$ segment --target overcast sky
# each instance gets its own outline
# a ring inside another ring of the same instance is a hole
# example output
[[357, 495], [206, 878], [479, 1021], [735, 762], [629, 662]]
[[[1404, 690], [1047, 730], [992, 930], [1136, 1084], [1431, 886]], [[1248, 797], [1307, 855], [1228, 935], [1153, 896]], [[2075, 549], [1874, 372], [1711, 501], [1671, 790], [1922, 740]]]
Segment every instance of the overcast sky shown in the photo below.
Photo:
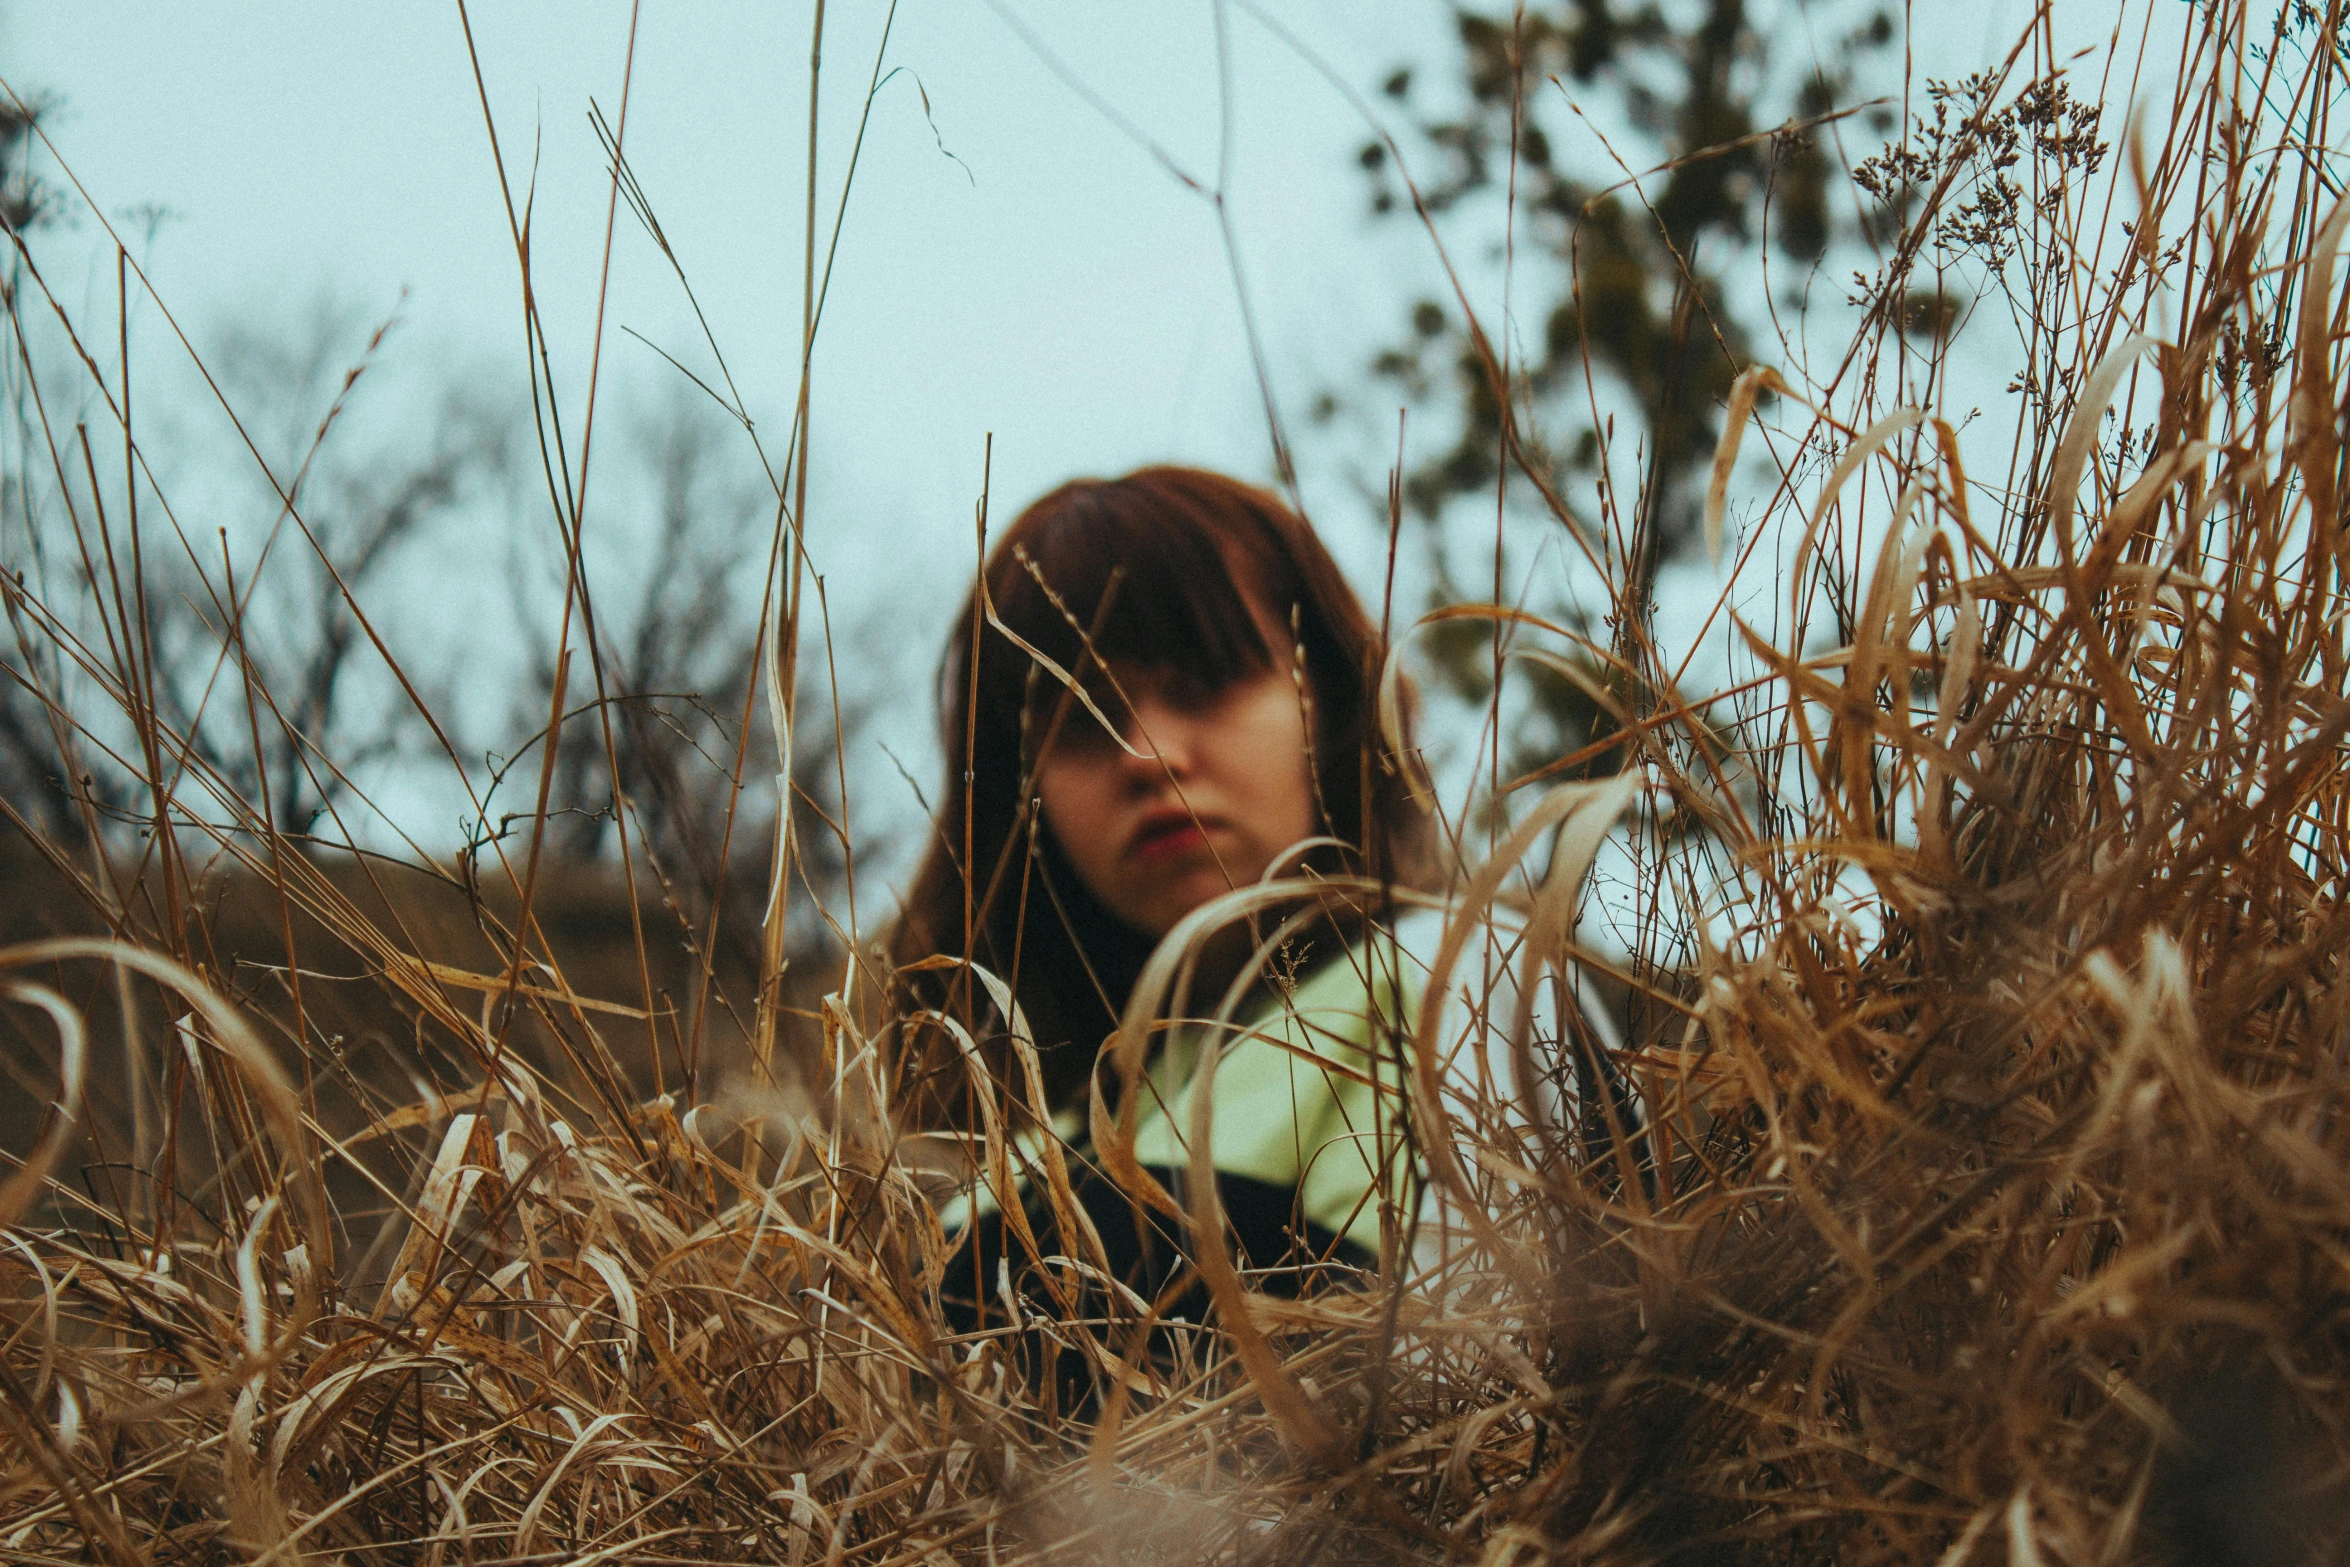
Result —
[[[859, 166], [816, 360], [811, 538], [848, 615], [893, 605], [892, 679], [926, 671], [970, 566], [971, 513], [990, 431], [998, 519], [1062, 478], [1170, 458], [1270, 478], [1268, 428], [1214, 211], [1046, 64], [1033, 39], [1184, 171], [1214, 181], [1225, 111], [1209, 0], [902, 0]], [[393, 360], [523, 384], [519, 274], [458, 7], [321, 0], [76, 0], [0, 12], [0, 71], [62, 99], [50, 131], [98, 209], [120, 226], [173, 311], [202, 343], [230, 322], [291, 318], [328, 292], [372, 320], [402, 313]], [[762, 428], [780, 448], [797, 363], [808, 106], [807, 5], [644, 4], [627, 104], [626, 147]], [[1378, 403], [1363, 367], [1441, 273], [1409, 223], [1370, 221], [1355, 157], [1366, 123], [1314, 67], [1238, 9], [1231, 10], [1229, 211], [1277, 402], [1294, 426], [1324, 389]], [[587, 106], [619, 118], [630, 9], [616, 0], [476, 0], [470, 17], [489, 109], [518, 200], [532, 184], [537, 288], [560, 383], [576, 418], [592, 348], [609, 185]], [[706, 374], [710, 361], [675, 280], [623, 209], [613, 250], [602, 385], [607, 409], [647, 405], [678, 379], [624, 325]], [[1444, 79], [1451, 11], [1428, 0], [1279, 0], [1276, 10], [1339, 78], [1366, 97], [1399, 62]], [[828, 16], [820, 141], [827, 231], [878, 45], [887, 0], [832, 0]], [[1362, 574], [1374, 522], [1354, 493], [1372, 448], [1327, 436], [1305, 450], [1303, 481], [1319, 523]], [[1953, 76], [2002, 54], [2029, 10], [2022, 0], [1997, 0], [1920, 18], [1923, 73]], [[112, 314], [111, 254], [87, 215], [73, 234], [42, 241], [88, 309]], [[454, 634], [470, 611], [456, 594], [442, 601]]]
[[[1213, 213], [1055, 76], [1001, 16], [977, 0], [908, 0], [898, 9], [887, 84], [874, 107], [820, 342], [814, 452], [825, 483], [818, 532], [879, 522], [959, 533], [978, 488], [983, 436], [993, 430], [998, 493], [1027, 498], [1066, 475], [1174, 456], [1265, 475], [1270, 453]], [[164, 206], [150, 271], [177, 313], [196, 323], [285, 310], [326, 288], [380, 316], [408, 289], [406, 353], [472, 348], [520, 362], [519, 284], [482, 111], [455, 5], [77, 3], [8, 12], [6, 69], [63, 97], [54, 137], [104, 212]], [[645, 5], [629, 101], [628, 151], [753, 407], [778, 433], [789, 406], [799, 324], [809, 35], [805, 5]], [[1411, 246], [1371, 234], [1352, 155], [1366, 131], [1342, 98], [1252, 21], [1234, 12], [1232, 212], [1281, 392], [1300, 403], [1331, 378], [1351, 376], [1412, 296]], [[618, 118], [630, 15], [625, 4], [473, 5], [474, 38], [510, 177], [525, 185], [536, 154], [536, 281], [565, 389], [577, 394], [591, 347], [608, 187], [587, 104]], [[1089, 84], [1188, 170], [1213, 179], [1220, 118], [1210, 8], [1017, 0], [1016, 14]], [[1283, 13], [1349, 82], [1364, 86], [1445, 36], [1437, 8], [1398, 0], [1284, 0]], [[822, 126], [828, 227], [887, 5], [838, 0], [829, 7]], [[608, 313], [705, 372], [708, 362], [677, 285], [623, 211]], [[625, 387], [672, 377], [643, 346], [607, 331], [605, 371]]]
[[[1208, 0], [903, 0], [869, 132], [820, 346], [816, 450], [832, 518], [962, 516], [977, 486], [982, 435], [995, 432], [998, 490], [1024, 498], [1069, 475], [1173, 456], [1265, 475], [1270, 454], [1214, 215], [1051, 72], [1003, 16], [1007, 11], [1188, 171], [1214, 177], [1221, 105]], [[165, 207], [150, 270], [173, 307], [191, 321], [273, 312], [330, 288], [358, 308], [388, 315], [404, 288], [411, 352], [462, 345], [520, 358], [518, 273], [456, 5], [77, 0], [9, 6], [0, 22], [11, 79], [63, 96], [53, 135], [104, 212]], [[809, 8], [699, 0], [642, 7], [627, 130], [630, 155], [757, 412], [774, 423], [788, 407], [799, 317]], [[1366, 137], [1362, 118], [1312, 69], [1237, 8], [1232, 13], [1232, 213], [1279, 396], [1293, 418], [1326, 385], [1346, 389], [1436, 273], [1407, 224], [1370, 224], [1351, 155]], [[563, 377], [585, 372], [609, 187], [586, 116], [591, 97], [617, 117], [630, 28], [625, 3], [479, 1], [470, 16], [492, 113], [517, 187], [536, 169], [537, 282]], [[1397, 63], [1444, 59], [1449, 9], [1425, 0], [1281, 0], [1277, 11], [1346, 82], [1366, 94]], [[838, 0], [828, 8], [823, 142], [828, 223], [887, 3]], [[623, 213], [608, 313], [702, 369], [696, 333], [675, 283]], [[1951, 74], [2004, 48], [2025, 6], [1999, 0], [1936, 19], [1928, 70]], [[645, 347], [607, 333], [606, 367], [628, 385], [664, 374]]]

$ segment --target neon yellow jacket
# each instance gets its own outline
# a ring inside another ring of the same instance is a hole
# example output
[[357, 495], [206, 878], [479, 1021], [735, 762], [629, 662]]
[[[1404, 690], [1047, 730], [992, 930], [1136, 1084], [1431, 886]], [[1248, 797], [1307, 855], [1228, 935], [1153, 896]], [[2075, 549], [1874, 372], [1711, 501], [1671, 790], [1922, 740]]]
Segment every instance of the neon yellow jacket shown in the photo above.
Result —
[[[1213, 1084], [1211, 1142], [1216, 1170], [1298, 1190], [1299, 1216], [1375, 1252], [1379, 1249], [1380, 1190], [1405, 1201], [1407, 1164], [1399, 1124], [1404, 1094], [1394, 1038], [1410, 1027], [1423, 976], [1390, 938], [1359, 941], [1335, 959], [1313, 970], [1277, 1001], [1227, 1028]], [[1189, 1163], [1195, 1074], [1209, 1023], [1178, 1030], [1145, 1074], [1144, 1100], [1137, 1113], [1135, 1157], [1145, 1166], [1182, 1167]]]

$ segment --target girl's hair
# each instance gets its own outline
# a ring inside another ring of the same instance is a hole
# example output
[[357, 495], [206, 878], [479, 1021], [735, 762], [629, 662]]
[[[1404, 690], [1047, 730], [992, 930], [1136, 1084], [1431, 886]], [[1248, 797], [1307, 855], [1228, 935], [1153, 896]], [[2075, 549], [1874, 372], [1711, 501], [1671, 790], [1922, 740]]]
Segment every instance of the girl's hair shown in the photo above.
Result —
[[[1113, 718], [1122, 716], [1100, 675], [1101, 662], [1175, 667], [1210, 691], [1298, 659], [1312, 734], [1311, 766], [1321, 830], [1348, 847], [1309, 856], [1306, 863], [1402, 879], [1417, 867], [1424, 825], [1376, 731], [1376, 695], [1385, 653], [1379, 634], [1310, 525], [1269, 492], [1205, 470], [1160, 465], [1113, 480], [1073, 480], [1035, 501], [997, 542], [945, 651], [940, 674], [941, 739], [950, 764], [935, 837], [913, 882], [888, 955], [900, 967], [934, 955], [969, 957], [1011, 983], [1039, 1047], [1048, 1100], [1062, 1106], [1082, 1088], [1100, 1042], [1113, 1027], [1153, 941], [1114, 918], [1085, 888], [1035, 810], [1038, 754], [1062, 725], [1096, 722], [1010, 633], [1073, 676]], [[901, 1039], [899, 1098], [919, 1123], [960, 1125], [965, 1071], [949, 1041]], [[979, 987], [930, 969], [899, 991], [900, 1007], [946, 1005], [967, 1013]], [[1282, 646], [1268, 646], [1252, 604], [1290, 631]]]

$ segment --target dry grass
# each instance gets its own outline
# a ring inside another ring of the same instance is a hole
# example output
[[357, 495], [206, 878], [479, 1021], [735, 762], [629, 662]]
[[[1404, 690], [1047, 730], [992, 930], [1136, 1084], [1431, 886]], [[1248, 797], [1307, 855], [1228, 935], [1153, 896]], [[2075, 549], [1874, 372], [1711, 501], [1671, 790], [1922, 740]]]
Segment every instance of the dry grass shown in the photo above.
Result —
[[[0, 1557], [10, 1561], [348, 1560], [894, 1563], [1082, 1559], [2066, 1562], [2332, 1559], [2350, 1516], [2350, 988], [2339, 989], [2350, 851], [2340, 243], [2350, 219], [2327, 173], [2338, 7], [2288, 36], [2221, 4], [2197, 16], [2144, 140], [2093, 175], [2072, 121], [1992, 116], [2048, 71], [2037, 43], [1918, 165], [1868, 322], [1841, 369], [1771, 406], [1783, 484], [1748, 531], [1748, 573], [1777, 583], [1739, 646], [1753, 678], [1697, 704], [1629, 611], [1610, 647], [1626, 780], [1658, 782], [1615, 840], [1649, 881], [1631, 976], [1651, 997], [1624, 1055], [1651, 1120], [1550, 1128], [1443, 1075], [1438, 1016], [1409, 1040], [1420, 1141], [1446, 1221], [1365, 1289], [1252, 1307], [1230, 1266], [1208, 1268], [1223, 1323], [1146, 1362], [1077, 1323], [1051, 1324], [1109, 1390], [1099, 1420], [1078, 1421], [1016, 1375], [1000, 1339], [951, 1340], [935, 1304], [942, 1238], [885, 1124], [837, 1088], [876, 1069], [873, 1045], [828, 1008], [814, 1096], [764, 1086], [703, 1103], [644, 1097], [612, 1055], [610, 985], [559, 963], [525, 910], [542, 875], [534, 850], [497, 869], [519, 892], [479, 919], [493, 954], [473, 978], [439, 967], [236, 795], [144, 703], [132, 618], [11, 588], [10, 611], [116, 703], [55, 713], [83, 749], [113, 746], [151, 791], [149, 863], [137, 878], [62, 846], [111, 936], [0, 950], [20, 1042], [61, 1064], [59, 1106], [0, 1194]], [[293, 979], [265, 1003], [231, 1004], [207, 962], [204, 887], [225, 860], [340, 942], [462, 1081], [364, 1124], [324, 1108], [335, 1065]], [[1936, 263], [1986, 239], [1952, 228], [2009, 131], [2021, 140], [2007, 285], [2027, 332], [2023, 434], [1998, 484], [1965, 480], [1943, 398], [1947, 344], [1893, 336]], [[1463, 940], [1523, 930], [1526, 962], [1565, 962], [1585, 865], [1636, 790], [1569, 784], [1458, 889]], [[81, 1115], [89, 1080], [132, 1060], [156, 1079], [124, 1126]], [[332, 1211], [356, 1171], [377, 1171], [395, 1222], [372, 1227]], [[571, 1055], [561, 1082], [514, 1045], [523, 1016]], [[778, 1037], [773, 942], [760, 1040]]]

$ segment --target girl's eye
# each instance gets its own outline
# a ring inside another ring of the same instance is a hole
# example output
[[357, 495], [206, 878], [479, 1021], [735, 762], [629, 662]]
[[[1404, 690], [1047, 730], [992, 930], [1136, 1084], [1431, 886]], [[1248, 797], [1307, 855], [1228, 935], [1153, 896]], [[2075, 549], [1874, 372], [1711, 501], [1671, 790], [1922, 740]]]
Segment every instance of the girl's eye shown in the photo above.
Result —
[[[1075, 755], [1095, 755], [1116, 749], [1117, 741], [1094, 714], [1083, 707], [1073, 703], [1061, 726], [1055, 745], [1059, 749]], [[1104, 703], [1096, 697], [1104, 712], [1114, 712], [1117, 706], [1114, 697]]]
[[1118, 748], [1117, 738], [1089, 714], [1085, 716], [1075, 727], [1076, 732], [1074, 738], [1077, 750], [1088, 754], [1107, 753]]
[[1169, 670], [1159, 684], [1159, 696], [1171, 706], [1183, 710], [1197, 710], [1212, 704], [1221, 692], [1195, 674], [1187, 670]]

